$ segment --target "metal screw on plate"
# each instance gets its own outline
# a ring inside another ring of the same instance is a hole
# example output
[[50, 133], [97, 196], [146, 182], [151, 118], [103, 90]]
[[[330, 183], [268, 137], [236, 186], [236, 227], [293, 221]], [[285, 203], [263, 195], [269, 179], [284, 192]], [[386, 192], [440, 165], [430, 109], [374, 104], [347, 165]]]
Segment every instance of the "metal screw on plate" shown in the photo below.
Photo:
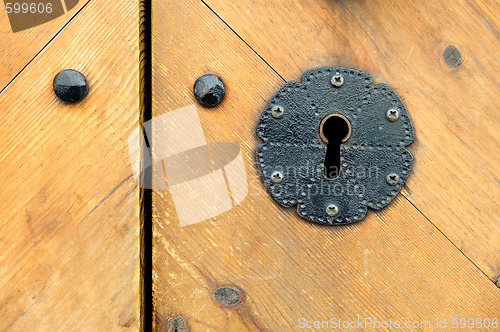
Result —
[[194, 85], [193, 90], [196, 100], [202, 105], [206, 107], [213, 107], [221, 102], [225, 94], [225, 86], [221, 78], [215, 75], [211, 74], [206, 74], [197, 79]]
[[333, 86], [338, 87], [342, 86], [344, 82], [344, 77], [340, 73], [336, 73], [332, 78], [331, 82]]
[[277, 119], [282, 118], [284, 114], [284, 108], [281, 106], [277, 105], [272, 108], [272, 116]]
[[393, 185], [395, 185], [399, 183], [400, 179], [399, 175], [395, 174], [396, 173], [392, 173], [387, 176], [387, 180], [388, 184]]
[[327, 215], [331, 217], [333, 217], [337, 215], [339, 211], [338, 207], [336, 205], [332, 204], [331, 204], [327, 206], [326, 211]]
[[273, 172], [271, 176], [271, 180], [274, 184], [278, 184], [282, 182], [283, 182], [284, 177], [282, 173], [280, 172]]
[[85, 76], [81, 73], [75, 70], [71, 69], [67, 69], [58, 73], [55, 77], [53, 83], [53, 88], [56, 95], [62, 100], [66, 102], [71, 103], [77, 102], [83, 99], [88, 93], [89, 89], [87, 80]]
[[386, 114], [387, 119], [392, 122], [397, 121], [400, 115], [400, 114], [399, 110], [395, 109], [389, 109]]

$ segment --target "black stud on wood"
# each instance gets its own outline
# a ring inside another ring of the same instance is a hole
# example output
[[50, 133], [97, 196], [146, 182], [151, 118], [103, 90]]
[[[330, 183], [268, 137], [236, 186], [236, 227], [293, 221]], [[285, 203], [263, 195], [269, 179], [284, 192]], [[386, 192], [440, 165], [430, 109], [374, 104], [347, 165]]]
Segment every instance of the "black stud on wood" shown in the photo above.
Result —
[[225, 87], [223, 82], [220, 77], [212, 74], [208, 74], [202, 76], [198, 78], [194, 85], [193, 89], [195, 97], [200, 104], [206, 107], [213, 107], [221, 102], [225, 94]]
[[59, 72], [55, 77], [53, 83], [53, 88], [56, 95], [62, 100], [66, 102], [72, 103], [77, 102], [83, 99], [87, 94], [89, 90], [88, 83], [86, 77], [81, 73], [75, 70], [69, 69]]

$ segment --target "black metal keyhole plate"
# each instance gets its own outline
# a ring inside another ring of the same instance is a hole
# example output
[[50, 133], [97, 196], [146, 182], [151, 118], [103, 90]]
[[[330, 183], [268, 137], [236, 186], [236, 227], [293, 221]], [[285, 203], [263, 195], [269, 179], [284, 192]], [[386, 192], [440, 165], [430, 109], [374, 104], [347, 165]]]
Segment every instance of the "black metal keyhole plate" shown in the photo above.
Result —
[[[264, 143], [257, 148], [257, 159], [261, 176], [272, 197], [283, 206], [291, 207], [296, 205], [299, 215], [308, 220], [324, 224], [344, 224], [358, 221], [366, 215], [368, 207], [375, 210], [383, 208], [397, 195], [409, 174], [413, 160], [411, 153], [405, 148], [413, 142], [414, 135], [410, 117], [401, 100], [391, 88], [384, 84], [374, 85], [370, 75], [359, 70], [342, 67], [321, 67], [304, 72], [301, 83], [292, 80], [285, 84], [271, 100], [261, 115], [257, 129], [257, 135]], [[352, 130], [351, 137], [341, 145], [341, 162], [337, 178], [329, 178], [325, 175], [324, 164], [327, 145], [319, 136], [320, 122], [328, 115], [337, 113], [348, 119]]]

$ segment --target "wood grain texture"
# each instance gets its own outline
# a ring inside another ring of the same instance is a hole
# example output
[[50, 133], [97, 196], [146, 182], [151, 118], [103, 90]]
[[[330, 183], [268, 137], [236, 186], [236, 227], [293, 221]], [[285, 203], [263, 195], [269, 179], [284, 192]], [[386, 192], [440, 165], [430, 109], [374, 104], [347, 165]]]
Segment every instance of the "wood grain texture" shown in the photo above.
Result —
[[[380, 0], [374, 1], [336, 1], [296, 0], [268, 1], [264, 0], [231, 2], [216, 0], [206, 0], [207, 4], [286, 80], [299, 80], [302, 72], [311, 68], [327, 65], [338, 65], [357, 68], [370, 73], [377, 83], [385, 83], [392, 87], [405, 102], [414, 123], [416, 139], [409, 149], [415, 156], [413, 175], [406, 184], [405, 196], [462, 251], [494, 281], [500, 278], [500, 205], [497, 200], [500, 195], [500, 132], [500, 86], [498, 82], [500, 43], [500, 3], [496, 0], [461, 0], [456, 2], [419, 0], [410, 2]], [[459, 67], [448, 67], [443, 58], [443, 52], [451, 44], [459, 49], [464, 60]]]
[[[139, 1], [115, 1], [93, 0], [7, 88], [0, 96], [0, 180], [2, 184], [0, 218], [0, 330], [25, 331], [97, 331], [138, 330], [140, 326], [140, 242], [139, 190], [133, 178], [127, 144], [129, 134], [139, 123]], [[52, 90], [52, 80], [59, 70], [73, 68], [85, 74], [90, 84], [90, 94], [82, 102], [70, 105], [59, 101]]]
[[65, 25], [88, 1], [81, 0], [76, 6], [61, 16], [51, 21], [30, 29], [13, 33], [11, 27], [3, 1], [0, 4], [0, 34], [1, 38], [0, 59], [1, 66], [0, 67], [0, 91], [22, 70]]
[[[153, 115], [158, 116], [187, 105], [195, 104], [192, 88], [194, 81], [203, 74], [214, 73], [221, 76], [226, 84], [227, 92], [222, 104], [213, 109], [197, 108], [208, 141], [234, 142], [240, 145], [246, 165], [249, 184], [249, 195], [239, 206], [217, 217], [190, 226], [180, 227], [172, 196], [168, 190], [155, 190], [153, 194], [154, 266], [153, 292], [156, 330], [225, 331], [263, 330], [283, 331], [297, 329], [299, 318], [314, 320], [373, 318], [380, 320], [432, 320], [441, 317], [498, 317], [499, 289], [482, 273], [401, 194], [387, 209], [376, 213], [370, 211], [365, 221], [342, 227], [328, 227], [316, 225], [298, 218], [295, 209], [280, 208], [265, 191], [254, 164], [255, 148], [260, 143], [255, 134], [256, 125], [262, 109], [284, 81], [241, 40], [213, 13], [199, 1], [168, 1], [154, 0], [153, 5]], [[238, 286], [246, 294], [243, 303], [232, 308], [222, 307], [213, 297], [213, 293], [219, 286]], [[323, 64], [320, 51], [317, 58], [310, 52], [307, 67]], [[300, 72], [292, 61], [292, 63], [281, 63], [282, 67], [292, 66], [294, 73], [291, 77], [298, 79]], [[292, 22], [292, 14], [307, 11], [294, 5], [287, 17]], [[276, 19], [272, 13], [263, 14], [257, 21]], [[269, 47], [280, 55], [283, 51], [269, 41]], [[320, 23], [326, 30], [332, 21], [325, 20]], [[411, 177], [415, 177], [423, 166], [418, 166]], [[407, 70], [399, 74], [404, 77], [412, 73]], [[387, 76], [374, 72], [377, 79]]]

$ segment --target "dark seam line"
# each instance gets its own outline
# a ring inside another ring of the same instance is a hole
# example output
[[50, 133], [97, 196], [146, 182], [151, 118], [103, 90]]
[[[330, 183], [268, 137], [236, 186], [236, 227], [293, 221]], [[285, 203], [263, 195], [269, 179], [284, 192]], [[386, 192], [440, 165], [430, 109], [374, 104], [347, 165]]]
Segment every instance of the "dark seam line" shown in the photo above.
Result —
[[456, 249], [470, 261], [484, 276], [490, 280], [493, 281], [473, 260], [464, 252], [438, 227], [413, 203], [407, 196], [401, 193], [400, 194], [424, 217], [424, 218], [443, 235], [445, 239], [449, 241]]
[[204, 0], [200, 0], [212, 13], [230, 29], [247, 47], [265, 63], [269, 68], [285, 82], [287, 82], [288, 81], [274, 69], [260, 54], [256, 52], [256, 50], [251, 47], [237, 32], [212, 9]]
[[83, 222], [85, 220], [102, 204], [115, 192], [125, 183], [134, 175], [129, 175], [115, 187], [92, 209], [79, 223]]
[[21, 75], [26, 68], [37, 58], [54, 39], [62, 32], [85, 7], [93, 0], [90, 0], [81, 7], [71, 18], [45, 45], [42, 48], [13, 78], [9, 81], [5, 87], [0, 90], [0, 94], [10, 86], [17, 77]]
[[[152, 176], [148, 176], [148, 171], [143, 172], [141, 191], [141, 215], [142, 219], [141, 232], [141, 253], [142, 269], [141, 274], [142, 292], [142, 331], [153, 331], [154, 306], [153, 289], [153, 230], [152, 207], [152, 194], [153, 190], [148, 188], [152, 188]], [[150, 161], [152, 151], [151, 147], [152, 143], [147, 137], [144, 125], [152, 119], [152, 24], [153, 20], [152, 15], [152, 0], [141, 0], [142, 10], [141, 17], [142, 23], [140, 29], [141, 42], [143, 46], [141, 59], [142, 63], [141, 73], [142, 79], [141, 87], [142, 95], [142, 104], [141, 125], [145, 144], [141, 143], [142, 165], [145, 165], [148, 156]]]

